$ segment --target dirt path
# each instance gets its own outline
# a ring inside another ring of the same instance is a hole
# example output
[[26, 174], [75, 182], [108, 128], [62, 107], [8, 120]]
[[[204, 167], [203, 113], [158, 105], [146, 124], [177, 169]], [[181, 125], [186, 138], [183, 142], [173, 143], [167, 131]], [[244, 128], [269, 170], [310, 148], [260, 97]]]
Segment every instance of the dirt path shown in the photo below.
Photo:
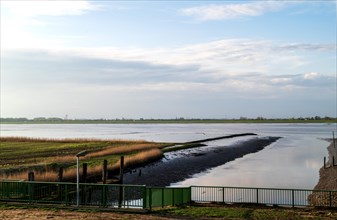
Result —
[[16, 209], [12, 210], [8, 209], [9, 210], [0, 210], [0, 220], [37, 220], [35, 219], [42, 220], [48, 219], [55, 220], [65, 220], [63, 219], [70, 220], [124, 220], [128, 219], [147, 220], [167, 220], [173, 218], [169, 218], [147, 214], [133, 214], [127, 213], [105, 212], [80, 212], [65, 210], [51, 210], [29, 209], [30, 210], [24, 209]]

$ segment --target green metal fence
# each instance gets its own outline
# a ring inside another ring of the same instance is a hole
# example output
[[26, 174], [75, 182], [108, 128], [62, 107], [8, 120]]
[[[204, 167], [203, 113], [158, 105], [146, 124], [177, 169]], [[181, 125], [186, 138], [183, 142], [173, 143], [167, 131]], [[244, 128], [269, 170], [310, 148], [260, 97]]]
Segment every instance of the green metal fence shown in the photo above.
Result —
[[[135, 208], [150, 209], [154, 207], [174, 206], [192, 202], [207, 202], [236, 203], [250, 203], [271, 205], [292, 206], [312, 206], [337, 207], [337, 191], [319, 190], [289, 189], [261, 188], [231, 187], [200, 186], [182, 187], [148, 187], [141, 185], [125, 185], [103, 184], [88, 184], [80, 183], [80, 206], [87, 206], [117, 208]], [[21, 202], [33, 204], [41, 203], [52, 204], [76, 205], [77, 199], [76, 183], [54, 182], [37, 182], [0, 180], [0, 202]]]
[[[60, 204], [71, 205], [76, 205], [77, 199], [76, 183], [52, 182], [39, 182], [17, 181], [0, 181], [0, 201], [9, 201], [18, 202], [37, 203]], [[80, 205], [104, 207], [135, 208], [145, 208], [143, 204], [143, 199], [146, 195], [146, 186], [128, 185], [96, 184], [84, 184], [80, 183]]]
[[329, 207], [337, 207], [337, 191], [321, 190], [288, 189], [264, 188], [229, 187], [201, 186], [191, 186], [191, 200], [195, 202], [211, 202], [234, 203], [250, 203], [270, 205], [293, 206], [291, 207], [300, 206], [313, 206], [320, 207], [318, 206]]
[[147, 208], [156, 207], [162, 207], [171, 205], [176, 206], [174, 205], [179, 205], [189, 203], [191, 202], [191, 188], [189, 187], [174, 187], [170, 188], [156, 187], [150, 187], [146, 189], [146, 206]]
[[[80, 194], [80, 205], [85, 206], [110, 207], [113, 208], [145, 208], [160, 207], [184, 204], [190, 202], [190, 188], [171, 188], [149, 187], [137, 185], [94, 184], [86, 184], [80, 183]], [[76, 205], [77, 201], [76, 183], [52, 182], [40, 182], [18, 181], [0, 181], [0, 201], [11, 202], [23, 202], [32, 204], [37, 203], [59, 204], [70, 205]]]

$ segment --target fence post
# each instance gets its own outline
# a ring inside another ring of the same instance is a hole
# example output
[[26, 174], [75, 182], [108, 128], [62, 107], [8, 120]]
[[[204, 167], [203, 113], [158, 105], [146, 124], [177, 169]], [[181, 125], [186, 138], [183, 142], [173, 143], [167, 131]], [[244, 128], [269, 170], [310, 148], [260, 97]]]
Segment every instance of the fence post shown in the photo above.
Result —
[[256, 190], [256, 203], [259, 204], [259, 192], [257, 187]]
[[106, 185], [102, 185], [102, 196], [101, 203], [102, 201], [102, 206], [105, 207], [107, 206], [107, 198]]
[[143, 188], [143, 209], [146, 209], [147, 199], [147, 190], [145, 185]]
[[148, 188], [149, 190], [149, 206], [150, 212], [152, 209], [152, 190], [151, 189], [153, 188]]
[[162, 188], [162, 199], [161, 204], [162, 202], [162, 209], [164, 206], [164, 188]]
[[295, 205], [295, 191], [293, 188], [291, 191], [291, 200], [292, 206], [294, 209]]
[[66, 184], [65, 187], [65, 192], [64, 190], [65, 196], [65, 204], [69, 204], [70, 203], [69, 200], [68, 194], [69, 196], [68, 189], [68, 184]]
[[123, 184], [123, 180], [124, 166], [124, 156], [121, 156], [120, 161], [120, 175], [119, 182], [120, 186], [119, 187], [119, 203], [118, 207], [121, 208], [122, 204], [124, 197], [123, 199], [123, 194], [124, 188], [122, 184]]
[[33, 187], [31, 182], [26, 183], [28, 184], [28, 189], [29, 199], [29, 203], [32, 204], [33, 202]]
[[324, 170], [326, 167], [326, 157], [324, 157]]
[[225, 202], [225, 189], [226, 188], [222, 187], [223, 193], [223, 205]]

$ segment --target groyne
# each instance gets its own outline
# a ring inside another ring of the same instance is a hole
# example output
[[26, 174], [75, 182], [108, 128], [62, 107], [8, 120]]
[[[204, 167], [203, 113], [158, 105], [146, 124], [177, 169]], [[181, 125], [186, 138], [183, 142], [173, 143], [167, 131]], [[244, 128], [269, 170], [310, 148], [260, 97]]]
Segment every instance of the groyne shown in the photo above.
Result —
[[129, 184], [143, 184], [149, 186], [168, 186], [172, 183], [181, 181], [193, 175], [207, 170], [207, 169], [222, 165], [237, 158], [242, 157], [247, 154], [258, 152], [279, 139], [281, 137], [256, 137], [244, 141], [238, 142], [229, 146], [223, 146], [208, 148], [202, 148], [196, 153], [187, 153], [180, 157], [167, 160], [165, 158], [157, 162], [151, 164], [147, 166], [132, 170], [124, 175], [124, 183]]

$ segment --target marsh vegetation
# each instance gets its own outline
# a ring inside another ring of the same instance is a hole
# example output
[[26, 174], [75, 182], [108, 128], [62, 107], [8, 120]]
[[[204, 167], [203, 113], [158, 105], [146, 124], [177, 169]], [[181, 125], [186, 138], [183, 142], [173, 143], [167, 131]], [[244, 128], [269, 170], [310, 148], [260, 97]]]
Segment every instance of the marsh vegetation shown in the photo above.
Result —
[[103, 160], [108, 160], [108, 169], [111, 171], [117, 171], [119, 168], [119, 160], [121, 156], [125, 156], [125, 168], [148, 163], [154, 160], [161, 158], [163, 154], [161, 149], [168, 146], [170, 144], [150, 142], [139, 140], [109, 140], [87, 139], [45, 139], [35, 138], [13, 137], [0, 137], [0, 178], [13, 179], [27, 179], [27, 172], [31, 170], [36, 171], [35, 179], [42, 181], [57, 181], [57, 170], [61, 167], [65, 168], [64, 179], [70, 180], [75, 178], [76, 172], [76, 154], [81, 151], [85, 150], [89, 153], [80, 159], [81, 163], [88, 163], [88, 176], [98, 175], [102, 173], [102, 166]]

